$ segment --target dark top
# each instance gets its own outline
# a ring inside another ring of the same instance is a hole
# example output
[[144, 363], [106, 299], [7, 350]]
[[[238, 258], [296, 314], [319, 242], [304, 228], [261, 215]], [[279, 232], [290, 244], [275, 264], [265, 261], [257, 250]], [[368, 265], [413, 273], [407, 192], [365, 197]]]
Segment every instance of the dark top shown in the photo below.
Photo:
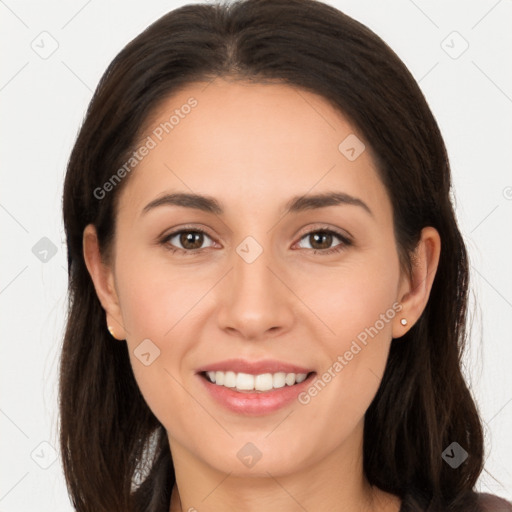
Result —
[[497, 496], [486, 493], [479, 493], [479, 502], [482, 506], [485, 512], [512, 512], [512, 503], [509, 502]]
[[[512, 512], [512, 504], [504, 499], [492, 494], [484, 493], [477, 493], [478, 499], [478, 504], [483, 512]], [[413, 512], [411, 511], [417, 512], [416, 509], [410, 508], [412, 507], [405, 502], [409, 501], [404, 499], [402, 502], [401, 507], [399, 512]]]

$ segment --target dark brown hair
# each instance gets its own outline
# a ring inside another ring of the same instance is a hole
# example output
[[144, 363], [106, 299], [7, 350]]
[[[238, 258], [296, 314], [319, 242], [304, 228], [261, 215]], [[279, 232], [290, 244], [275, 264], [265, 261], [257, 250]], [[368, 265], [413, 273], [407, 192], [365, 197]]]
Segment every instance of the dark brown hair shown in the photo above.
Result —
[[[69, 492], [77, 511], [168, 511], [171, 491], [175, 478], [166, 431], [145, 403], [132, 373], [126, 343], [113, 343], [105, 325], [105, 316], [83, 259], [82, 236], [87, 223], [96, 225], [102, 253], [107, 257], [115, 232], [116, 199], [129, 176], [100, 200], [95, 193], [127, 159], [140, 135], [140, 129], [168, 96], [190, 83], [224, 77], [262, 83], [276, 81], [320, 95], [342, 112], [362, 135], [371, 151], [393, 206], [395, 236], [403, 269], [411, 270], [411, 256], [424, 226], [434, 226], [441, 236], [442, 246], [439, 264], [427, 306], [416, 324], [401, 338], [392, 342], [385, 375], [366, 414], [364, 432], [364, 471], [369, 483], [403, 498], [403, 510], [478, 510], [473, 489], [483, 465], [483, 433], [478, 413], [461, 371], [461, 357], [466, 339], [468, 263], [464, 242], [457, 225], [450, 197], [451, 177], [446, 149], [437, 124], [418, 85], [396, 54], [373, 31], [332, 7], [314, 0], [249, 0], [216, 5], [187, 5], [166, 14], [128, 44], [109, 65], [95, 92], [69, 160], [63, 193], [63, 212], [68, 251], [69, 311], [61, 361], [60, 388], [61, 453]], [[469, 453], [467, 460], [455, 470], [440, 455], [454, 441]]]

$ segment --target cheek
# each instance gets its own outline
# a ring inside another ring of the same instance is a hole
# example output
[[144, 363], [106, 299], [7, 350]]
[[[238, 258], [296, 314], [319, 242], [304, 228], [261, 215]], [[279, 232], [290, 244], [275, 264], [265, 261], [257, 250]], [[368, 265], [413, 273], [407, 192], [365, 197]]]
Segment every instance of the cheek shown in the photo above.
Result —
[[[210, 293], [219, 278], [219, 272], [210, 270], [201, 272], [170, 264], [160, 252], [138, 250], [134, 245], [118, 253], [131, 255], [116, 259], [116, 279], [124, 324], [127, 332], [126, 341], [133, 373], [139, 389], [151, 411], [170, 432], [186, 440], [193, 425], [205, 425], [205, 411], [197, 405], [190, 393], [191, 368], [198, 362], [192, 359], [197, 352], [200, 341], [204, 336], [205, 320], [216, 308]], [[217, 425], [212, 421], [211, 429], [215, 429]]]
[[[363, 417], [379, 386], [386, 365], [392, 334], [392, 326], [400, 312], [400, 306], [396, 299], [396, 289], [399, 275], [398, 260], [388, 253], [388, 259], [376, 254], [345, 269], [338, 269], [322, 279], [307, 284], [307, 290], [303, 287], [303, 293], [307, 293], [308, 304], [321, 320], [319, 332], [324, 334], [316, 336], [320, 350], [328, 356], [316, 382], [303, 395], [300, 403], [310, 406], [311, 420], [325, 410], [332, 411], [328, 418], [340, 429], [351, 428]], [[337, 414], [341, 409], [345, 414]]]
[[143, 257], [138, 258], [132, 251], [133, 258], [121, 258], [116, 261], [116, 280], [131, 365], [140, 390], [149, 406], [157, 417], [163, 422], [169, 402], [176, 408], [187, 397], [180, 391], [179, 380], [180, 367], [187, 364], [187, 351], [191, 348], [185, 344], [191, 337], [191, 332], [186, 333], [191, 310], [204, 292], [204, 285], [200, 281], [176, 277], [176, 272], [171, 273], [160, 265]]
[[204, 290], [200, 279], [190, 279], [191, 274], [172, 267], [166, 263], [165, 259], [160, 254], [156, 258], [150, 251], [146, 252], [133, 248], [132, 252], [128, 250], [125, 254], [130, 254], [131, 258], [121, 258], [116, 261], [116, 273], [119, 294], [124, 324], [128, 333], [128, 340], [134, 343], [145, 338], [161, 339], [172, 334], [179, 326], [179, 322], [194, 307]]
[[391, 336], [392, 328], [392, 320], [397, 314], [396, 294], [399, 276], [398, 256], [391, 251], [373, 252], [347, 259], [347, 263], [306, 277], [297, 282], [297, 289], [310, 309], [320, 321], [323, 334], [319, 339], [329, 347], [329, 354], [337, 355], [350, 348], [351, 341], [357, 338], [364, 342], [365, 336], [378, 337], [383, 340]]

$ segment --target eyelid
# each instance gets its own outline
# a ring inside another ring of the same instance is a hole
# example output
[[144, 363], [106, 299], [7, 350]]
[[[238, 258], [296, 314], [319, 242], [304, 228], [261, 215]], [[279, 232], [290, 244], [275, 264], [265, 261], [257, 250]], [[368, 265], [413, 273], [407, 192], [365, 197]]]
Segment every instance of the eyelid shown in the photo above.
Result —
[[327, 231], [332, 232], [343, 239], [352, 242], [353, 236], [347, 231], [339, 228], [324, 224], [317, 225], [312, 226], [314, 227], [309, 226], [302, 231], [298, 233], [299, 240], [303, 238], [306, 235], [321, 231]]
[[209, 233], [208, 228], [196, 224], [194, 225], [190, 225], [178, 226], [170, 230], [170, 231], [166, 229], [162, 234], [157, 237], [158, 240], [164, 239], [168, 239], [170, 237], [180, 233], [184, 231], [189, 231], [200, 232], [205, 234], [214, 240], [214, 236]]

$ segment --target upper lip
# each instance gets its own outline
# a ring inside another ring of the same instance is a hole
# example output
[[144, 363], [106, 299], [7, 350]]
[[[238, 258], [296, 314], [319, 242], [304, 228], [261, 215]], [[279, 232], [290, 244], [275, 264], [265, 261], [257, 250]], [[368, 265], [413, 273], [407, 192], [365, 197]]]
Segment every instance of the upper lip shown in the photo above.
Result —
[[250, 361], [242, 359], [230, 359], [206, 365], [197, 369], [197, 373], [212, 371], [232, 371], [236, 373], [243, 373], [255, 375], [269, 373], [277, 373], [282, 372], [286, 373], [307, 374], [313, 371], [313, 370], [300, 366], [275, 360], [270, 360]]

